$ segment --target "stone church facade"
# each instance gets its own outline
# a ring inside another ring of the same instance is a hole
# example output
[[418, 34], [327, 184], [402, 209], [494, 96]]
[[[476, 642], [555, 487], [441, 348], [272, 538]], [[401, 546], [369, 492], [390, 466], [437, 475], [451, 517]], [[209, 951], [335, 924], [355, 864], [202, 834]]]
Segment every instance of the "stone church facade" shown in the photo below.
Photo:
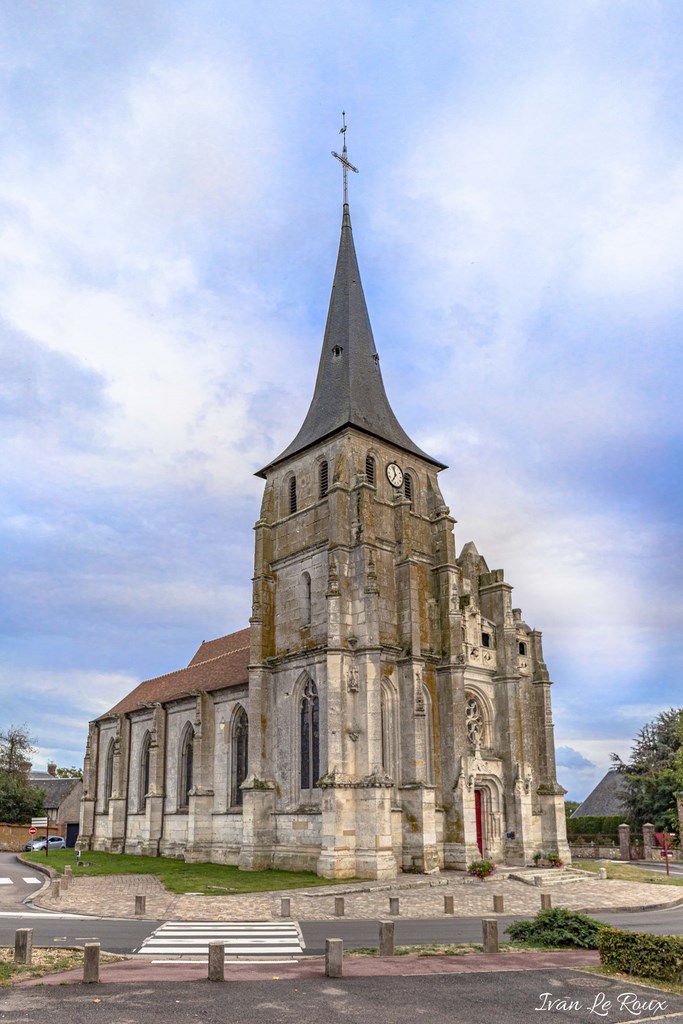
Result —
[[145, 682], [89, 727], [79, 845], [83, 848], [239, 864], [243, 869], [307, 868], [327, 877], [391, 878], [401, 871], [433, 872], [442, 867], [462, 869], [482, 855], [502, 864], [525, 864], [537, 850], [555, 850], [568, 860], [562, 787], [556, 781], [549, 673], [544, 662], [540, 633], [525, 624], [501, 569], [491, 570], [472, 542], [456, 553], [454, 520], [440, 493], [438, 473], [447, 467], [420, 449], [400, 427], [386, 396], [359, 274], [347, 204], [314, 397], [295, 441], [259, 473], [266, 483], [256, 526], [252, 610], [248, 628], [202, 645], [186, 668]]

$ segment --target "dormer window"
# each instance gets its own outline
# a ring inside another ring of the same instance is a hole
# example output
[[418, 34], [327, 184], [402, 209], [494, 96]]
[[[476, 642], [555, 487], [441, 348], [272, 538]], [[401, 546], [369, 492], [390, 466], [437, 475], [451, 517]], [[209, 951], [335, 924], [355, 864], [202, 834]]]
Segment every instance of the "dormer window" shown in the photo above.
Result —
[[319, 463], [319, 498], [323, 498], [328, 494], [329, 471], [328, 462], [324, 460]]
[[375, 471], [375, 458], [371, 455], [367, 455], [365, 462], [365, 473], [367, 482], [374, 487], [376, 482]]
[[297, 510], [297, 484], [296, 477], [292, 476], [289, 481], [288, 490], [288, 514], [294, 514]]
[[335, 359], [340, 357], [343, 351], [342, 347], [336, 344], [332, 349], [332, 354]]

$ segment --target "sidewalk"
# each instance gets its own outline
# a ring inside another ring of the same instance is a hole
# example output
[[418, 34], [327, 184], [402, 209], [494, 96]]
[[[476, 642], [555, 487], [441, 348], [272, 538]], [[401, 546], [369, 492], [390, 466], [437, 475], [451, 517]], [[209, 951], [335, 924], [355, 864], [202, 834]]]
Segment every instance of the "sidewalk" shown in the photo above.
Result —
[[[101, 917], [134, 918], [135, 895], [146, 895], [146, 920], [203, 921], [210, 920], [259, 921], [280, 919], [280, 899], [285, 896], [291, 900], [291, 919], [307, 921], [335, 919], [335, 897], [345, 896], [345, 918], [360, 920], [376, 920], [389, 914], [389, 897], [400, 896], [400, 917], [405, 918], [444, 918], [444, 895], [453, 896], [455, 917], [491, 915], [493, 893], [504, 896], [504, 914], [534, 915], [540, 908], [540, 893], [551, 893], [553, 906], [589, 912], [653, 909], [683, 904], [683, 887], [647, 883], [601, 880], [592, 874], [558, 870], [546, 871], [530, 868], [503, 872], [484, 882], [472, 879], [460, 872], [444, 872], [436, 876], [403, 875], [391, 882], [365, 882], [261, 893], [212, 896], [168, 893], [156, 877], [148, 875], [74, 877], [60, 899], [52, 899], [48, 886], [35, 897], [33, 905], [47, 910], [86, 914]], [[533, 884], [535, 875], [543, 878], [540, 887]]]
[[[501, 953], [496, 955], [478, 954], [455, 956], [420, 957], [415, 955], [389, 957], [343, 957], [343, 978], [498, 972], [515, 972], [528, 970], [577, 968], [599, 964], [599, 954], [592, 950], [571, 950], [560, 952]], [[171, 964], [161, 964], [141, 959], [135, 959], [100, 966], [100, 984], [186, 982], [207, 980], [207, 963], [180, 961]], [[225, 982], [248, 981], [270, 982], [283, 980], [324, 979], [324, 959], [309, 958], [299, 962], [271, 964], [250, 962], [225, 964]], [[82, 968], [16, 983], [15, 987], [49, 986], [82, 983]]]

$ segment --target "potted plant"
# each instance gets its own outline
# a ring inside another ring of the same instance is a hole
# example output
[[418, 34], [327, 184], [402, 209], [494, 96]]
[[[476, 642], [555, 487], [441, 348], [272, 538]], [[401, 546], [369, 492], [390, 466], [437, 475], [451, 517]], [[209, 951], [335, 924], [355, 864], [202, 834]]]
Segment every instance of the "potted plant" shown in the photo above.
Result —
[[496, 867], [492, 861], [488, 860], [479, 860], [471, 863], [468, 867], [468, 874], [483, 880], [490, 876], [496, 871]]

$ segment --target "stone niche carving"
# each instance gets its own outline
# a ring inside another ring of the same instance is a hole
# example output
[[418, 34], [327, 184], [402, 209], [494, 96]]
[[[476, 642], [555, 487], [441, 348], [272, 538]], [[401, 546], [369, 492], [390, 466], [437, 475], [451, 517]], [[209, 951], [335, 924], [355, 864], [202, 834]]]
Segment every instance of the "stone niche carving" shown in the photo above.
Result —
[[359, 679], [359, 674], [357, 666], [351, 665], [348, 670], [347, 675], [347, 691], [351, 693], [358, 693], [360, 688]]

